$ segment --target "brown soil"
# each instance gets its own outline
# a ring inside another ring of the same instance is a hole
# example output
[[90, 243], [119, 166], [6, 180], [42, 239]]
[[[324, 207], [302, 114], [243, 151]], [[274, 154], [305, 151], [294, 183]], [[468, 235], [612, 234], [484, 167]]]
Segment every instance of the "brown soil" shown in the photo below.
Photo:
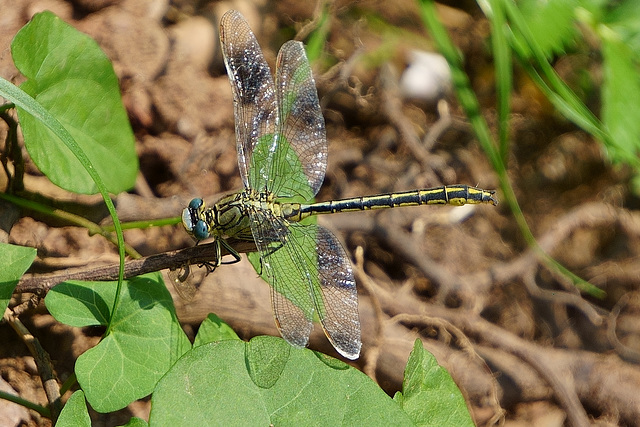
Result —
[[[640, 220], [638, 198], [629, 191], [630, 173], [608, 162], [599, 143], [554, 112], [530, 81], [517, 73], [511, 127], [510, 177], [524, 215], [542, 248], [576, 274], [606, 292], [604, 300], [579, 294], [569, 280], [542, 262], [529, 250], [506, 204], [474, 208], [422, 207], [337, 215], [321, 219], [342, 239], [356, 266], [363, 333], [363, 354], [356, 364], [391, 394], [400, 389], [404, 364], [417, 336], [449, 371], [463, 391], [477, 425], [568, 425], [586, 419], [597, 425], [634, 425], [640, 417], [640, 329], [638, 284], [640, 277]], [[313, 28], [314, 7], [303, 2], [260, 0], [258, 5], [242, 0], [225, 2], [109, 0], [100, 1], [0, 0], [0, 76], [18, 83], [22, 80], [11, 63], [9, 42], [35, 12], [48, 9], [96, 39], [113, 62], [136, 136], [141, 172], [135, 190], [116, 199], [122, 221], [176, 216], [193, 196], [209, 199], [241, 187], [235, 156], [232, 100], [217, 41], [217, 23], [225, 8], [240, 9], [253, 28], [272, 66], [279, 45], [296, 35], [303, 37]], [[390, 7], [384, 2], [333, 3], [325, 59], [315, 70], [329, 141], [329, 166], [318, 200], [323, 200], [457, 183], [497, 188], [498, 181], [452, 95], [446, 97], [450, 118], [440, 117], [434, 104], [402, 99], [397, 83], [412, 48], [431, 49], [413, 1], [398, 0]], [[245, 262], [222, 268], [205, 278], [195, 302], [186, 304], [175, 298], [179, 316], [191, 333], [209, 312], [216, 312], [246, 339], [258, 334], [277, 334], [268, 301], [268, 287]], [[118, 251], [98, 236], [88, 237], [86, 231], [51, 223], [47, 218], [22, 217], [2, 240], [39, 249], [34, 273], [116, 262]], [[476, 9], [442, 8], [442, 17], [465, 57], [471, 78], [489, 123], [495, 122], [495, 94], [486, 20]], [[94, 333], [57, 324], [40, 304], [19, 316], [50, 355], [60, 382], [71, 375], [76, 357], [98, 341]], [[12, 389], [24, 398], [46, 405], [46, 397], [32, 356], [5, 322], [0, 327], [0, 390]], [[180, 226], [128, 231], [125, 237], [143, 256], [193, 245]], [[66, 194], [41, 177], [26, 155], [28, 190], [58, 200], [78, 202], [89, 207], [99, 205], [100, 197]], [[11, 403], [0, 401], [0, 425], [49, 425], [48, 421]], [[117, 414], [92, 414], [95, 425], [118, 425], [134, 415], [146, 418], [150, 404], [141, 400]], [[313, 333], [310, 347], [334, 354], [320, 330]], [[398, 34], [372, 24], [375, 15], [402, 31]], [[569, 68], [562, 77], [577, 78]], [[30, 297], [16, 294], [16, 304]]]

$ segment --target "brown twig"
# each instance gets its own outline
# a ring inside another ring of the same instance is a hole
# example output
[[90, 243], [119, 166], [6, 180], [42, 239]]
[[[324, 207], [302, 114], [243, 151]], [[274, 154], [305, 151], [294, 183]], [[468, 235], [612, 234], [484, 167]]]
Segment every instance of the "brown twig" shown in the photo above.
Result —
[[[216, 259], [215, 243], [208, 243], [180, 250], [157, 254], [125, 262], [125, 279], [143, 274], [166, 269], [178, 269], [187, 265], [204, 264]], [[70, 280], [101, 281], [110, 281], [117, 280], [119, 268], [117, 264], [103, 266], [70, 270], [49, 274], [39, 274], [25, 275], [20, 281], [14, 291], [18, 293], [31, 292], [41, 292], [45, 293], [54, 286], [62, 282]], [[254, 243], [245, 241], [229, 240], [228, 243], [239, 253], [251, 252], [256, 250]], [[222, 246], [222, 256], [229, 254]]]
[[48, 354], [42, 347], [38, 339], [34, 337], [19, 319], [11, 310], [7, 310], [2, 318], [13, 328], [23, 341], [34, 358], [38, 369], [49, 404], [50, 413], [53, 424], [55, 424], [62, 407], [59, 385], [55, 376], [53, 366], [50, 358]]
[[354, 270], [355, 276], [358, 281], [369, 293], [374, 310], [375, 316], [375, 338], [372, 345], [367, 352], [366, 361], [363, 369], [364, 373], [377, 382], [376, 376], [377, 362], [383, 342], [383, 318], [385, 317], [380, 304], [375, 295], [372, 279], [368, 276], [364, 270], [364, 255], [362, 247], [356, 247]]
[[444, 99], [439, 99], [437, 105], [438, 119], [430, 126], [422, 141], [425, 150], [431, 150], [432, 148], [445, 131], [449, 129], [452, 123], [448, 102]]
[[401, 138], [407, 145], [418, 161], [429, 170], [429, 154], [415, 131], [411, 122], [406, 118], [402, 112], [402, 104], [397, 79], [390, 65], [386, 64], [380, 69], [380, 86], [382, 87], [381, 100], [382, 111], [392, 125], [395, 127]]
[[603, 323], [603, 315], [604, 310], [600, 309], [587, 301], [574, 289], [574, 293], [554, 290], [543, 290], [535, 283], [535, 274], [532, 272], [528, 272], [522, 275], [522, 281], [531, 296], [553, 303], [562, 304], [568, 306], [572, 306], [576, 308], [584, 314], [594, 326], [601, 326]]
[[[347, 89], [349, 88], [348, 80], [357, 64], [364, 51], [360, 43], [357, 43], [358, 47], [347, 60], [341, 62], [335, 65], [322, 75], [316, 78], [316, 82], [318, 86], [322, 87], [324, 93], [325, 93], [320, 102], [322, 110], [324, 111], [331, 100], [340, 90]], [[359, 94], [354, 94], [357, 100], [358, 95]]]
[[[458, 310], [453, 310], [437, 306], [430, 306], [430, 315], [444, 319], [459, 328], [466, 334], [475, 336], [524, 360], [540, 374], [549, 384], [555, 392], [558, 400], [565, 409], [572, 426], [589, 426], [588, 418], [572, 385], [572, 378], [565, 365], [551, 363], [540, 356], [537, 346], [519, 338], [496, 326], [476, 315], [468, 312], [463, 313]], [[387, 293], [382, 299], [384, 304], [390, 303], [389, 298], [398, 303], [396, 298]], [[385, 293], [381, 289], [376, 292], [381, 296]]]
[[[386, 218], [344, 217], [332, 218], [331, 223], [343, 231], [359, 231], [377, 236], [405, 259], [420, 269], [422, 274], [441, 289], [442, 299], [447, 293], [458, 290], [463, 290], [465, 295], [472, 295], [477, 299], [482, 299], [482, 295], [487, 295], [493, 287], [529, 277], [530, 273], [539, 267], [540, 261], [534, 250], [528, 250], [508, 262], [494, 264], [488, 271], [480, 271], [462, 276], [453, 276], [440, 264], [426, 256], [414, 236]], [[577, 229], [601, 227], [609, 227], [618, 224], [630, 234], [640, 234], [640, 216], [601, 202], [581, 204], [556, 221], [554, 227], [540, 237], [538, 241], [542, 249], [550, 254]], [[545, 292], [529, 281], [524, 283], [533, 296], [562, 303], [574, 307], [584, 314], [594, 325], [602, 325], [604, 313], [572, 290], [565, 292], [561, 291]], [[549, 270], [560, 282], [567, 279], [556, 271]], [[482, 310], [482, 304], [475, 301], [468, 304]]]
[[616, 331], [618, 322], [618, 318], [623, 307], [629, 305], [633, 294], [627, 293], [620, 298], [612, 310], [607, 320], [607, 336], [609, 341], [616, 350], [616, 351], [623, 359], [636, 364], [640, 363], [640, 354], [634, 349], [624, 345], [618, 338]]
[[476, 286], [481, 283], [488, 287], [491, 280], [490, 274], [486, 271], [479, 272], [466, 276], [459, 276], [450, 274], [442, 265], [425, 255], [414, 237], [409, 233], [403, 229], [392, 224], [386, 224], [382, 226], [375, 227], [376, 235], [381, 238], [391, 246], [395, 252], [399, 254], [403, 259], [407, 259], [414, 265], [418, 267], [424, 276], [434, 283], [438, 284], [442, 292], [439, 293], [439, 298], [445, 299], [448, 294], [457, 290], [466, 290]]

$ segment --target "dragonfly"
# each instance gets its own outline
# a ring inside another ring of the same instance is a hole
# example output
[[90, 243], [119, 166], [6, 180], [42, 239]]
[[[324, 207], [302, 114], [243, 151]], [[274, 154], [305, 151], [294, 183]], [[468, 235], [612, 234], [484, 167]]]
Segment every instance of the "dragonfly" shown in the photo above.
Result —
[[466, 185], [456, 185], [316, 203], [312, 202], [323, 182], [327, 165], [327, 143], [325, 125], [311, 68], [302, 43], [290, 40], [282, 46], [277, 56], [275, 80], [256, 39], [248, 24], [239, 12], [232, 10], [223, 15], [220, 25], [220, 38], [225, 64], [233, 94], [238, 165], [244, 188], [240, 191], [224, 197], [209, 208], [200, 197], [193, 199], [183, 211], [182, 222], [185, 229], [196, 241], [214, 238], [217, 256], [210, 265], [215, 268], [222, 264], [221, 255], [222, 247], [235, 258], [228, 263], [240, 261], [240, 256], [225, 239], [230, 238], [254, 242], [258, 251], [247, 255], [256, 270], [270, 285], [271, 302], [276, 325], [283, 338], [295, 347], [307, 347], [314, 320], [318, 319], [330, 343], [345, 358], [358, 359], [361, 349], [361, 334], [356, 285], [349, 257], [337, 237], [326, 228], [316, 223], [315, 215], [383, 208], [429, 204], [498, 204], [493, 192]]

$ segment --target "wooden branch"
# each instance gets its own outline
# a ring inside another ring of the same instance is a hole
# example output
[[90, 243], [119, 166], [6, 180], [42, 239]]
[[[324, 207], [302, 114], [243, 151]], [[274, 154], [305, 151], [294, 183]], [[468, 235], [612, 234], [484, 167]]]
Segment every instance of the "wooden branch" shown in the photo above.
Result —
[[50, 356], [43, 348], [38, 339], [34, 337], [31, 333], [20, 320], [11, 310], [7, 310], [2, 318], [12, 327], [28, 348], [36, 363], [38, 370], [48, 402], [49, 415], [53, 423], [55, 423], [62, 409], [62, 405], [59, 387]]
[[[216, 257], [215, 244], [212, 242], [179, 250], [156, 254], [134, 260], [125, 261], [125, 279], [147, 273], [168, 269], [178, 269], [186, 265], [199, 265], [214, 261]], [[39, 293], [43, 295], [54, 286], [65, 281], [72, 280], [95, 281], [112, 281], [118, 279], [119, 264], [113, 264], [104, 266], [76, 269], [71, 269], [49, 274], [32, 274], [23, 276], [13, 293]], [[239, 253], [254, 252], [256, 248], [254, 242], [241, 241], [230, 239], [226, 241]], [[227, 255], [228, 251], [222, 246], [222, 256]]]

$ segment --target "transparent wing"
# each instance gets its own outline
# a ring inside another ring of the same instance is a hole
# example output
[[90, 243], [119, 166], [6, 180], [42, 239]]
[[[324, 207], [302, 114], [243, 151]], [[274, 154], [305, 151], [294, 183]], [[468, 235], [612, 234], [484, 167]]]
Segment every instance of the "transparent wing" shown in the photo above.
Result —
[[[343, 247], [334, 234], [324, 227], [313, 225], [308, 225], [303, 228], [305, 233], [312, 233], [316, 235], [316, 248], [319, 284], [314, 283], [314, 288], [320, 291], [315, 300], [321, 323], [326, 335], [334, 347], [344, 356], [351, 359], [355, 359], [359, 357], [361, 346], [361, 334], [356, 286], [350, 261]], [[296, 223], [299, 228], [303, 227]]]
[[319, 103], [315, 82], [302, 42], [289, 41], [282, 46], [279, 52], [276, 65], [276, 94], [278, 110], [278, 124], [277, 131], [279, 148], [275, 151], [269, 172], [273, 180], [270, 189], [276, 196], [287, 197], [299, 195], [308, 200], [315, 196], [323, 182], [327, 164], [327, 146], [325, 124]]
[[276, 323], [283, 337], [293, 345], [301, 347], [306, 346], [312, 327], [314, 313], [317, 313], [325, 333], [329, 340], [339, 353], [348, 358], [354, 359], [359, 356], [361, 344], [356, 288], [350, 263], [344, 250], [335, 236], [325, 228], [312, 224], [291, 223], [268, 212], [259, 211], [253, 214], [254, 235], [261, 257], [262, 277], [271, 285], [272, 303]]
[[198, 291], [190, 276], [190, 269], [189, 265], [185, 265], [178, 269], [171, 269], [167, 271], [168, 276], [180, 298], [187, 302], [192, 301]]
[[[225, 61], [234, 97], [238, 161], [245, 188], [284, 197], [300, 196], [305, 200], [311, 200], [322, 184], [326, 168], [327, 156], [325, 128], [310, 67], [301, 42], [286, 42], [278, 54], [276, 86], [255, 37], [243, 17], [237, 11], [229, 11], [222, 17], [220, 37]], [[295, 346], [306, 346], [312, 328], [314, 313], [318, 314], [327, 336], [337, 350], [346, 357], [358, 358], [361, 344], [355, 284], [351, 267], [345, 252], [333, 234], [320, 226], [292, 223], [275, 215], [271, 210], [254, 205], [246, 207], [251, 220], [252, 233], [260, 254], [260, 265], [255, 265], [272, 287], [272, 303], [277, 324], [284, 338]]]
[[251, 213], [252, 225], [252, 230], [260, 258], [258, 265], [254, 264], [261, 277], [271, 285], [271, 300], [276, 324], [283, 338], [293, 345], [299, 347], [306, 347], [313, 324], [313, 318], [315, 310], [311, 293], [305, 279], [308, 275], [305, 271], [302, 260], [303, 254], [290, 253], [289, 244], [290, 235], [289, 222], [274, 216], [272, 212], [259, 210]]
[[[267, 189], [269, 161], [269, 153], [273, 153], [276, 142], [274, 135], [277, 124], [276, 98], [272, 74], [255, 37], [248, 24], [239, 12], [232, 10], [223, 15], [220, 25], [220, 37], [225, 64], [233, 92], [238, 164], [245, 188], [250, 188], [262, 191]], [[261, 162], [251, 161], [257, 152], [263, 153], [258, 157], [267, 157]]]
[[311, 199], [318, 191], [324, 178], [327, 160], [327, 153], [325, 127], [310, 66], [302, 43], [293, 41], [285, 43], [278, 54], [275, 90], [271, 72], [254, 35], [243, 17], [236, 11], [229, 11], [222, 17], [220, 37], [227, 69], [234, 97], [238, 162], [245, 187], [261, 191], [269, 191], [280, 197], [300, 196], [305, 200]]

